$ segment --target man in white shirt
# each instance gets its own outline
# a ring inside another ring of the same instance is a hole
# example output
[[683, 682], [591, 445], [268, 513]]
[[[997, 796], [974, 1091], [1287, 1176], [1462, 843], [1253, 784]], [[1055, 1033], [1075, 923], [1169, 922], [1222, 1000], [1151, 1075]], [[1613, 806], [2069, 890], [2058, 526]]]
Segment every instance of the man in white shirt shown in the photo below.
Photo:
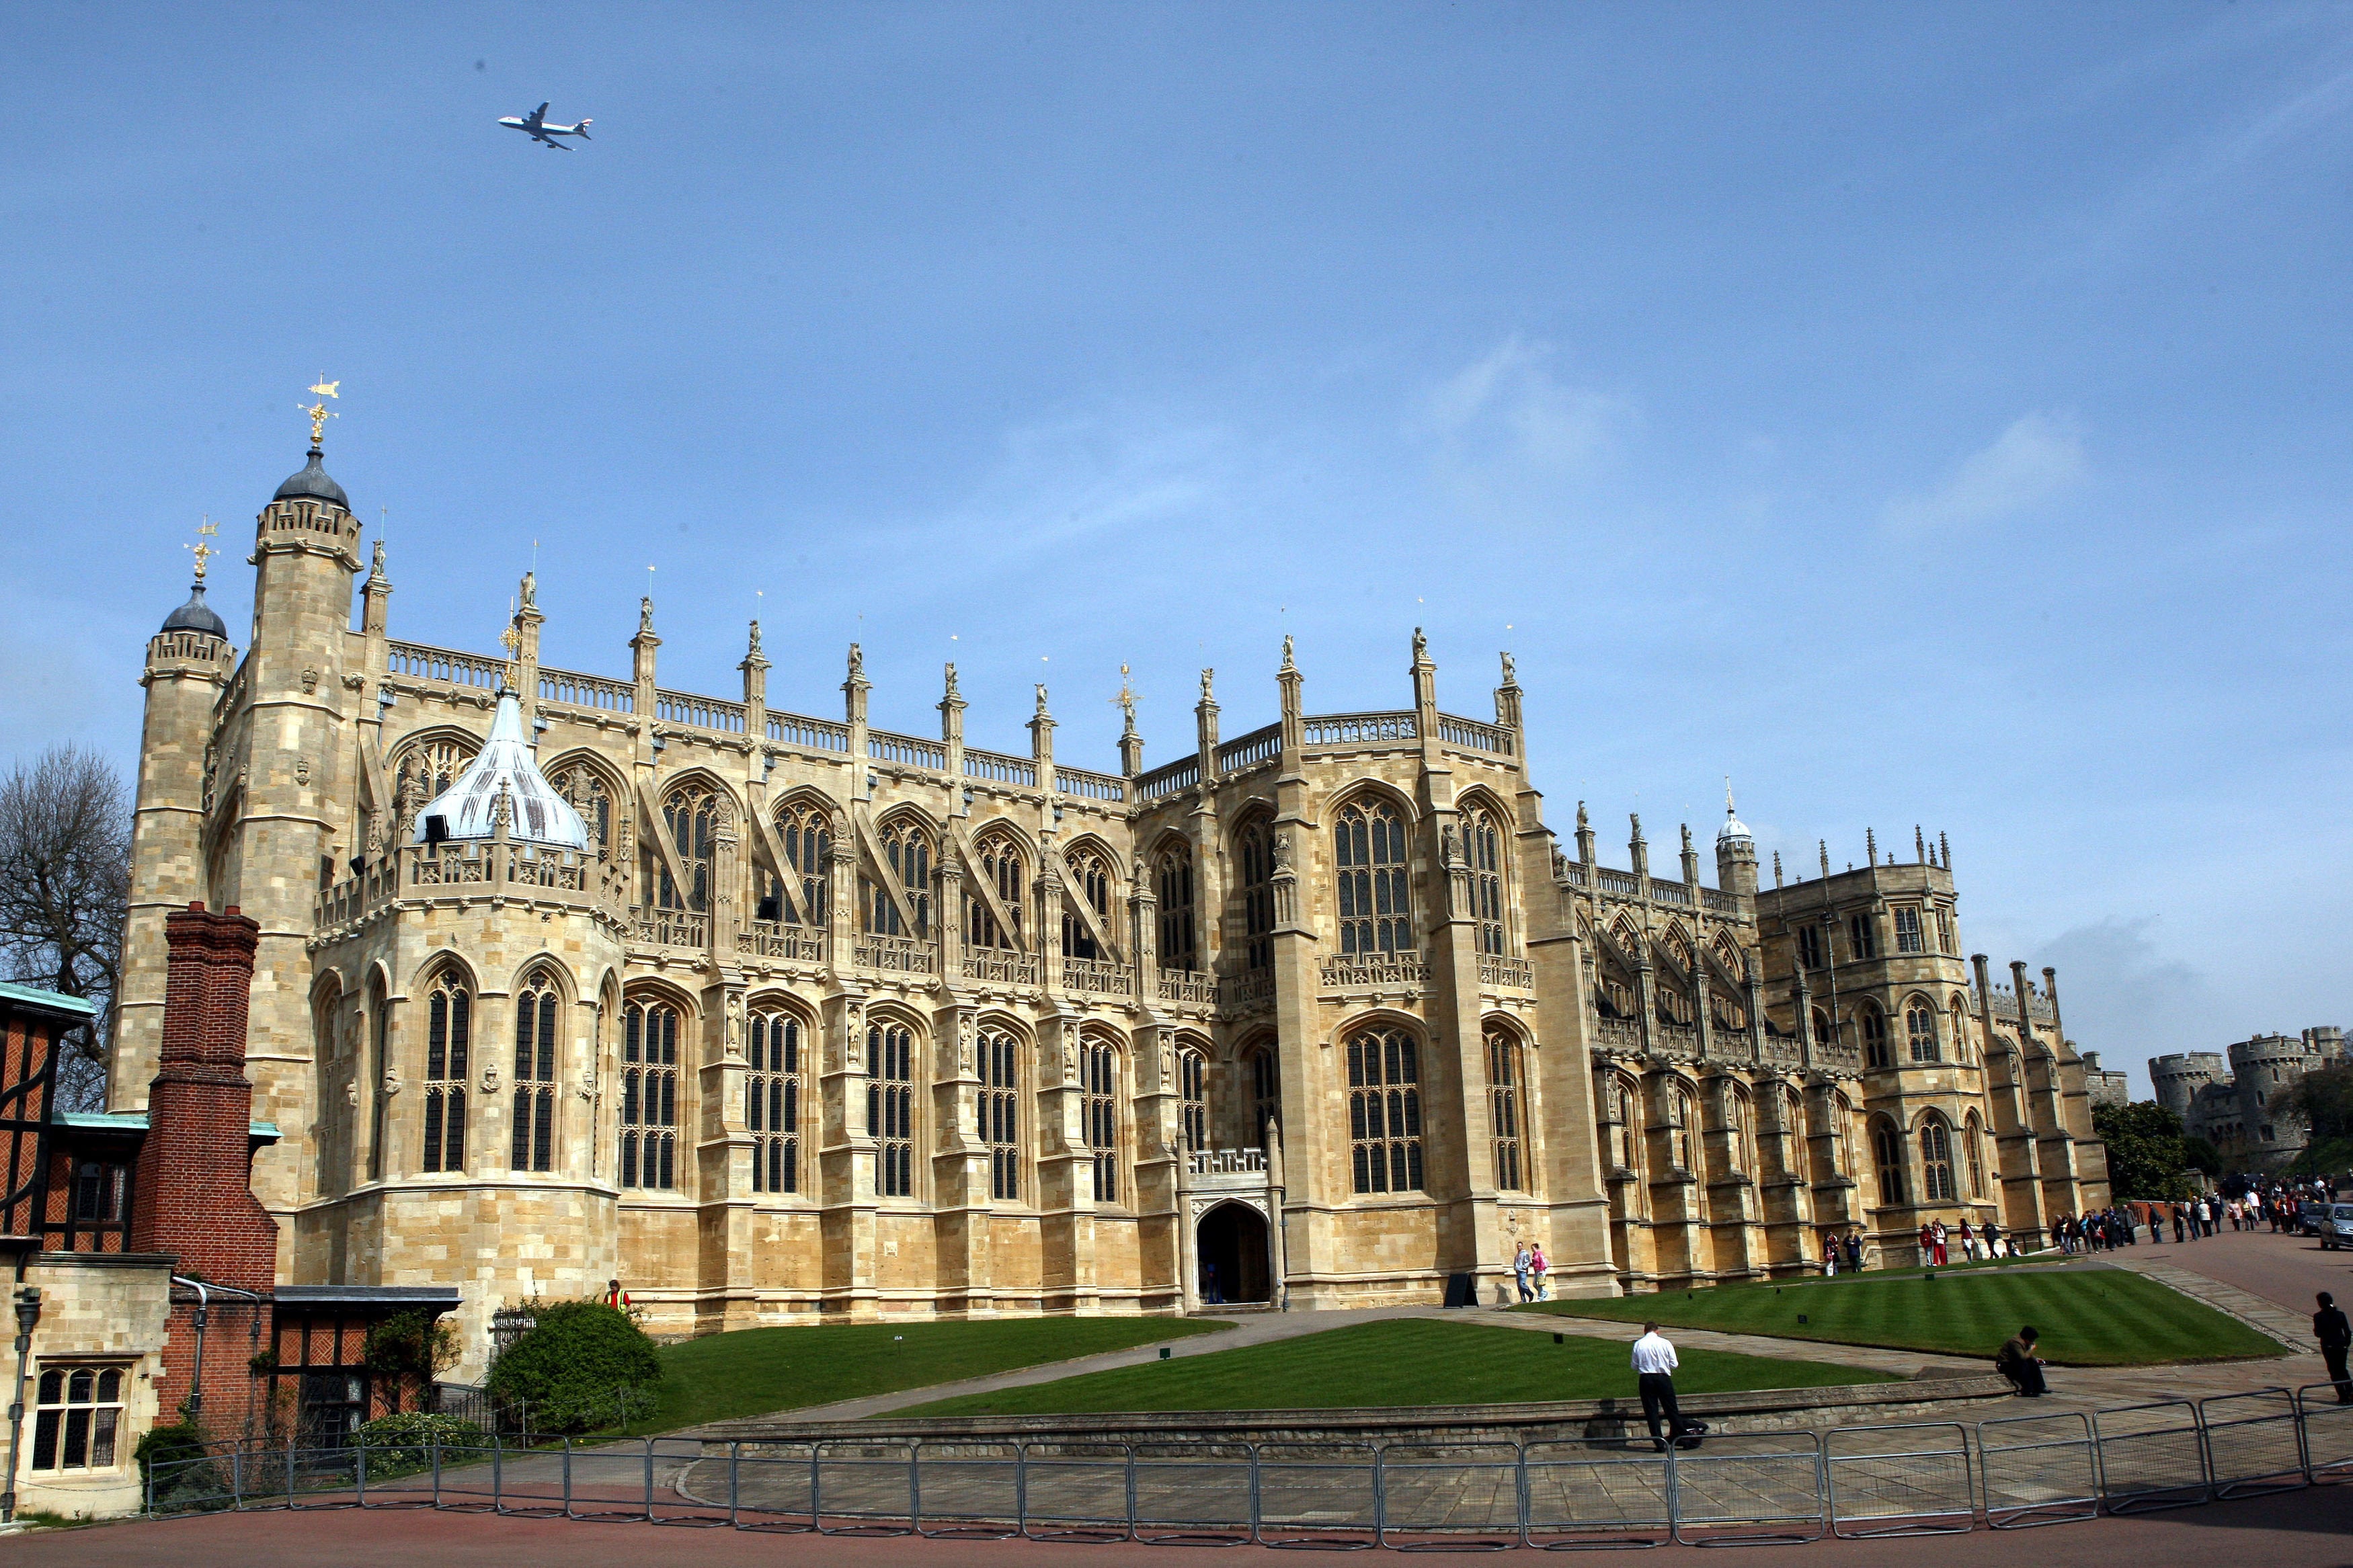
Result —
[[[1672, 1374], [1679, 1364], [1673, 1346], [1661, 1332], [1657, 1321], [1645, 1321], [1643, 1334], [1632, 1344], [1631, 1359], [1650, 1433], [1658, 1452], [1667, 1451], [1671, 1438], [1681, 1436], [1687, 1430], [1676, 1402]], [[1663, 1407], [1668, 1429], [1662, 1434], [1661, 1415]]]

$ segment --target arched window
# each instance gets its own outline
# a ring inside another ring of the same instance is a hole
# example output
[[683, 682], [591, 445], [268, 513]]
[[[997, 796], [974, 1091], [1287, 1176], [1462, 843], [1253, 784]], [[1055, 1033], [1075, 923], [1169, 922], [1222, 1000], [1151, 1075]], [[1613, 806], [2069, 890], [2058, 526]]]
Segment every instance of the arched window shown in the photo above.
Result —
[[397, 835], [403, 842], [413, 836], [415, 814], [448, 789], [480, 748], [470, 738], [443, 737], [409, 744], [394, 763], [395, 800], [402, 808]]
[[1835, 1049], [1841, 1042], [1828, 1013], [1824, 1009], [1818, 1007], [1812, 1010], [1811, 1026], [1815, 1044], [1819, 1047]]
[[619, 1141], [620, 1183], [621, 1186], [669, 1191], [676, 1185], [676, 1130], [678, 1126], [678, 1010], [664, 1002], [633, 998], [625, 1006]]
[[29, 1468], [35, 1471], [111, 1470], [118, 1462], [118, 1441], [132, 1435], [124, 1430], [126, 1368], [121, 1367], [65, 1366], [44, 1369], [37, 1384]]
[[1977, 1115], [1973, 1110], [1968, 1117], [1963, 1139], [1968, 1170], [1970, 1194], [1973, 1199], [1982, 1199], [1987, 1195], [1980, 1142], [1981, 1128]]
[[471, 993], [455, 969], [445, 967], [434, 980], [427, 997], [427, 1058], [424, 1088], [424, 1148], [422, 1168], [426, 1173], [458, 1172], [465, 1170], [466, 1104], [470, 1038]]
[[1109, 862], [1100, 851], [1089, 847], [1075, 849], [1063, 858], [1071, 879], [1064, 896], [1064, 910], [1061, 919], [1061, 950], [1064, 956], [1097, 961], [1107, 957], [1073, 900], [1082, 900], [1097, 917], [1096, 922], [1108, 933], [1110, 929], [1112, 873]]
[[1638, 998], [1634, 987], [1606, 955], [1598, 968], [1595, 1005], [1599, 1017], [1630, 1021], [1637, 1016]]
[[1470, 872], [1472, 910], [1476, 921], [1477, 948], [1480, 952], [1499, 955], [1505, 953], [1505, 935], [1502, 837], [1493, 815], [1483, 807], [1474, 805], [1461, 815], [1461, 852]]
[[868, 1132], [877, 1143], [875, 1186], [877, 1196], [903, 1197], [913, 1196], [913, 1041], [911, 1029], [902, 1024], [877, 1022], [869, 1025], [868, 1037], [869, 1101]]
[[870, 933], [921, 939], [928, 936], [932, 855], [931, 840], [922, 826], [913, 816], [902, 815], [884, 823], [878, 834], [890, 874], [896, 877], [915, 924], [910, 931], [889, 889], [864, 878], [866, 929]]
[[1155, 878], [1159, 920], [1160, 963], [1164, 968], [1183, 971], [1198, 971], [1199, 960], [1193, 861], [1189, 847], [1173, 846], [1162, 851], [1155, 860]]
[[1097, 1203], [1115, 1203], [1119, 1199], [1117, 1098], [1118, 1063], [1115, 1047], [1092, 1037], [1082, 1042], [1080, 1057], [1084, 1136], [1092, 1154], [1093, 1194]]
[[690, 783], [672, 791], [663, 805], [663, 824], [688, 884], [683, 889], [675, 884], [667, 858], [649, 847], [647, 856], [647, 870], [655, 887], [658, 908], [704, 913], [709, 908], [711, 865], [722, 807], [716, 792], [705, 785]]
[[1203, 1052], [1187, 1047], [1177, 1053], [1180, 1089], [1181, 1118], [1185, 1148], [1188, 1152], [1198, 1152], [1208, 1146], [1207, 1091], [1208, 1063]]
[[801, 1042], [798, 1019], [784, 1012], [758, 1012], [750, 1016], [745, 1089], [746, 1126], [752, 1137], [752, 1189], [756, 1193], [795, 1193], [798, 1191], [798, 1126], [802, 1088]]
[[1858, 1010], [1866, 1067], [1872, 1068], [1883, 1068], [1893, 1066], [1884, 1016], [1874, 1006], [1866, 1005]]
[[1613, 1091], [1614, 1107], [1617, 1124], [1617, 1163], [1620, 1168], [1637, 1173], [1643, 1168], [1642, 1152], [1643, 1131], [1640, 1120], [1640, 1101], [1633, 1089], [1623, 1080], [1620, 1080]]
[[1725, 1126], [1727, 1153], [1735, 1170], [1753, 1173], [1756, 1170], [1753, 1108], [1747, 1094], [1736, 1084], [1726, 1088], [1724, 1101]]
[[966, 942], [968, 947], [1007, 950], [1018, 950], [1024, 910], [1025, 867], [1018, 846], [1007, 835], [986, 836], [976, 848], [978, 864], [974, 870], [991, 886], [1012, 924], [1009, 930], [997, 921], [985, 898], [975, 892], [967, 903]]
[[557, 1036], [562, 1002], [553, 976], [543, 968], [531, 973], [516, 995], [511, 1170], [547, 1173], [554, 1168]]
[[1835, 1174], [1852, 1179], [1856, 1175], [1856, 1155], [1852, 1132], [1852, 1108], [1842, 1093], [1834, 1090], [1828, 1100], [1829, 1131], [1832, 1169]]
[[1523, 1168], [1520, 1047], [1514, 1037], [1502, 1029], [1488, 1029], [1485, 1036], [1490, 1098], [1490, 1130], [1493, 1146], [1494, 1184], [1504, 1191], [1525, 1191]]
[[1251, 1088], [1251, 1122], [1244, 1131], [1245, 1147], [1261, 1146], [1270, 1120], [1280, 1125], [1281, 1105], [1279, 1058], [1273, 1046], [1268, 1044], [1250, 1052], [1248, 1059]]
[[367, 1165], [367, 1180], [381, 1180], [384, 1174], [388, 1098], [385, 1091], [387, 1062], [389, 1009], [381, 974], [372, 975], [368, 989], [366, 1029], [368, 1033], [367, 1080], [370, 1101], [370, 1137]]
[[1940, 1056], [1935, 1012], [1925, 999], [1915, 999], [1907, 1005], [1905, 1012], [1910, 1058], [1915, 1063], [1936, 1062]]
[[1345, 954], [1389, 954], [1416, 949], [1408, 885], [1406, 828], [1396, 808], [1377, 798], [1353, 802], [1339, 812], [1335, 827], [1335, 862], [1338, 890], [1340, 952]]
[[977, 1069], [982, 1083], [977, 1104], [977, 1136], [989, 1150], [992, 1199], [1009, 1202], [1020, 1199], [1019, 1098], [1018, 1044], [1012, 1034], [986, 1028], [979, 1033]]
[[1921, 1128], [1919, 1136], [1923, 1166], [1924, 1202], [1933, 1203], [1956, 1201], [1957, 1195], [1952, 1160], [1951, 1138], [1948, 1128], [1943, 1121], [1932, 1116]]
[[[825, 926], [828, 909], [828, 868], [832, 845], [830, 816], [816, 804], [787, 804], [776, 815], [777, 834], [797, 899], [799, 916], [811, 927]], [[792, 913], [779, 898], [777, 919]]]
[[1689, 1173], [1697, 1173], [1700, 1169], [1697, 1146], [1697, 1106], [1688, 1090], [1678, 1085], [1672, 1093], [1672, 1126], [1676, 1169]]
[[1901, 1205], [1906, 1202], [1904, 1141], [1891, 1123], [1880, 1122], [1873, 1127], [1872, 1136], [1876, 1164], [1881, 1201], [1883, 1205]]
[[596, 858], [606, 859], [611, 838], [613, 803], [611, 787], [603, 771], [585, 760], [575, 760], [561, 767], [550, 781], [554, 790], [576, 810], [587, 828]]
[[1250, 971], [1271, 967], [1273, 914], [1271, 830], [1263, 818], [1247, 825], [1237, 837], [1238, 858], [1240, 865], [1246, 942], [1246, 964]]
[[1359, 1194], [1420, 1190], [1423, 1184], [1420, 1105], [1419, 1092], [1417, 1042], [1401, 1028], [1366, 1031], [1352, 1037], [1347, 1045], [1354, 1190]]
[[1810, 1178], [1812, 1169], [1801, 1097], [1796, 1089], [1784, 1088], [1780, 1102], [1780, 1129], [1786, 1136], [1783, 1144], [1784, 1174], [1802, 1181]]

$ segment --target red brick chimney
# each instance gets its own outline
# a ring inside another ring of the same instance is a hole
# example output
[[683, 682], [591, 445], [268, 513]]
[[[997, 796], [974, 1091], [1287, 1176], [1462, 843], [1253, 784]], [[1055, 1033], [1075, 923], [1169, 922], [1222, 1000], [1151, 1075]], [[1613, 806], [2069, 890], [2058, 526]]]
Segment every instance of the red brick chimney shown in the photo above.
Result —
[[216, 915], [196, 903], [166, 918], [168, 963], [158, 1071], [149, 1089], [147, 1132], [140, 1152], [133, 1185], [130, 1251], [177, 1254], [180, 1272], [226, 1285], [267, 1292], [275, 1283], [278, 1226], [249, 1192], [252, 1086], [244, 1073], [250, 985], [259, 926], [233, 907]]

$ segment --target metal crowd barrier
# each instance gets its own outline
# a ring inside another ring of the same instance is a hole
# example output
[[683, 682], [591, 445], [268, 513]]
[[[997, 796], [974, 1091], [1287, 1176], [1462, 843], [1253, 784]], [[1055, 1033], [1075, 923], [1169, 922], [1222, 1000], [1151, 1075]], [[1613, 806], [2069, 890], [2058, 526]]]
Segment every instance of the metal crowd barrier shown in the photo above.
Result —
[[1436, 1551], [1755, 1544], [1945, 1533], [2057, 1523], [2353, 1480], [2353, 1411], [2330, 1383], [2302, 1387], [1990, 1419], [1712, 1436], [1700, 1449], [1656, 1452], [1644, 1438], [1293, 1442], [872, 1437], [817, 1442], [713, 1442], [680, 1438], [515, 1448], [495, 1439], [385, 1447], [227, 1445], [145, 1467], [146, 1512], [159, 1518], [228, 1510], [403, 1507], [827, 1534]]
[[1966, 1426], [1957, 1422], [1830, 1429], [1822, 1435], [1833, 1533], [1844, 1539], [1883, 1539], [1918, 1535], [1966, 1532], [1975, 1527], [1977, 1502]]

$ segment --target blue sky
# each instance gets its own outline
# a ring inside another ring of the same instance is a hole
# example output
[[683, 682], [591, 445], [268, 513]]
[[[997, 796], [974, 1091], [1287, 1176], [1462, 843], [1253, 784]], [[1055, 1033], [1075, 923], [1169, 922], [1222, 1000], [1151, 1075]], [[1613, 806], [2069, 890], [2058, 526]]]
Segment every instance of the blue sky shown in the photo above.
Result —
[[[1216, 665], [1229, 735], [1271, 718], [1279, 638], [1295, 634], [1312, 710], [1402, 706], [1411, 628], [1428, 627], [1446, 707], [1483, 714], [1502, 647], [1517, 653], [1538, 783], [1564, 835], [1585, 797], [1608, 844], [1639, 808], [1655, 845], [1716, 822], [1727, 773], [1768, 859], [1859, 861], [1866, 826], [1908, 853], [1914, 824], [1951, 836], [1968, 947], [2058, 966], [2072, 1035], [2135, 1069], [2147, 1054], [2346, 1018], [2347, 747], [2348, 272], [2353, 14], [2340, 6], [1130, 5], [14, 7], [0, 16], [0, 758], [71, 737], [132, 759], [142, 641], [184, 594], [190, 531], [208, 512], [234, 544], [214, 596], [244, 641], [248, 520], [301, 456], [300, 392], [322, 371], [343, 384], [328, 462], [371, 524], [386, 509], [397, 635], [489, 650], [536, 539], [549, 663], [618, 674], [652, 564], [665, 686], [730, 693], [749, 616], [765, 619], [775, 706], [837, 712], [844, 644], [864, 643], [878, 725], [929, 732], [943, 659], [960, 662], [973, 743], [1023, 750], [1032, 680], [1050, 683], [1064, 758], [1113, 767], [1119, 665], [1132, 664], [1154, 763], [1188, 747], [1196, 669]], [[596, 121], [589, 147], [551, 154], [491, 122], [539, 103]]]

